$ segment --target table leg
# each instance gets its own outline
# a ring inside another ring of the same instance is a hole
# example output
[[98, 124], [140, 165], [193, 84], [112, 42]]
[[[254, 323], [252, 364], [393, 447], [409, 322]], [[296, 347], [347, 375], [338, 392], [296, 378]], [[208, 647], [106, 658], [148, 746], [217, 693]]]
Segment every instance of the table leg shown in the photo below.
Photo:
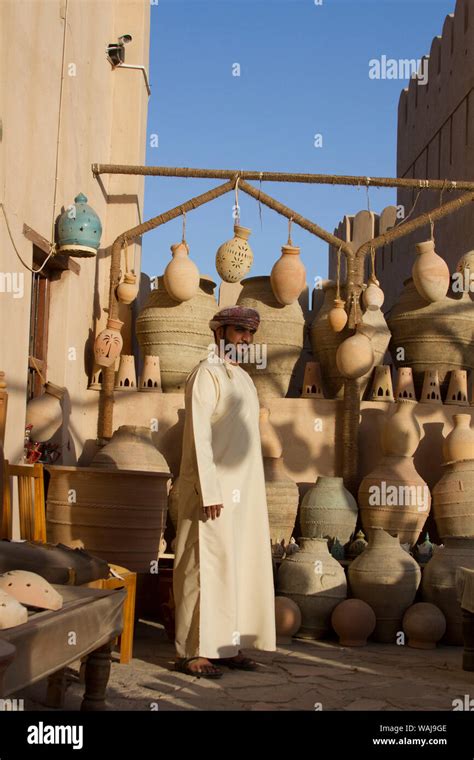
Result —
[[463, 663], [463, 670], [468, 671], [474, 671], [474, 614], [462, 608], [462, 628], [464, 644]]
[[66, 688], [66, 669], [63, 668], [48, 677], [47, 685], [46, 706], [53, 708], [59, 708], [63, 707]]
[[111, 668], [111, 646], [112, 642], [109, 642], [88, 655], [85, 668], [85, 683], [86, 687], [81, 707], [81, 711], [99, 711], [107, 709], [105, 701], [106, 690]]

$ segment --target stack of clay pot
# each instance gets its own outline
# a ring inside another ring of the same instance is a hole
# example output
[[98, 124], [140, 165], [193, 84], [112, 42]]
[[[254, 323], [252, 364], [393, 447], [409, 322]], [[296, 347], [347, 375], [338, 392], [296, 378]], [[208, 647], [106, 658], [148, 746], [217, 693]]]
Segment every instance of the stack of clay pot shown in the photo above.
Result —
[[443, 466], [444, 474], [433, 490], [434, 504], [433, 508], [438, 532], [444, 545], [436, 551], [432, 559], [427, 563], [423, 577], [423, 599], [437, 605], [443, 612], [447, 619], [446, 642], [458, 645], [462, 645], [462, 625], [461, 610], [456, 595], [455, 575], [458, 567], [474, 568], [474, 431], [470, 428], [471, 418], [470, 414], [457, 414], [453, 416], [454, 427], [445, 440], [443, 451], [445, 462]]
[[344, 488], [342, 477], [334, 477], [318, 476], [316, 483], [305, 494], [300, 507], [300, 524], [303, 535], [309, 538], [315, 538], [320, 537], [330, 539], [338, 539], [342, 545], [348, 543], [355, 530], [358, 513], [357, 503], [351, 493]]
[[282, 453], [282, 445], [278, 435], [269, 420], [269, 409], [262, 407], [260, 411], [260, 431], [265, 480], [265, 484], [272, 548], [275, 553], [282, 547], [288, 546], [293, 533], [298, 508], [299, 494], [298, 488], [295, 482], [289, 478], [284, 467]]
[[381, 528], [374, 528], [369, 531], [369, 543], [367, 549], [349, 565], [348, 575], [352, 596], [366, 602], [374, 611], [377, 620], [373, 637], [378, 642], [396, 643], [397, 634], [402, 631], [402, 622], [404, 613], [413, 602], [421, 579], [421, 572], [417, 563], [401, 546], [398, 538], [391, 536]]
[[421, 436], [420, 428], [414, 415], [415, 401], [400, 399], [396, 404], [395, 412], [385, 423], [381, 438], [383, 457], [379, 463], [361, 482], [358, 494], [362, 523], [365, 531], [375, 527], [383, 528], [393, 535], [397, 535], [401, 543], [415, 544], [428, 516], [431, 503], [431, 498], [428, 487], [415, 468], [413, 458]]
[[296, 366], [302, 351], [304, 339], [304, 317], [298, 299], [287, 305], [280, 304], [275, 296], [269, 276], [258, 276], [242, 280], [242, 290], [238, 299], [238, 305], [253, 308], [259, 312], [261, 321], [254, 338], [255, 350], [259, 347], [266, 352], [261, 356], [256, 355], [256, 362], [241, 365], [248, 372], [255, 384], [260, 400], [269, 397], [286, 397], [292, 378], [296, 375]]

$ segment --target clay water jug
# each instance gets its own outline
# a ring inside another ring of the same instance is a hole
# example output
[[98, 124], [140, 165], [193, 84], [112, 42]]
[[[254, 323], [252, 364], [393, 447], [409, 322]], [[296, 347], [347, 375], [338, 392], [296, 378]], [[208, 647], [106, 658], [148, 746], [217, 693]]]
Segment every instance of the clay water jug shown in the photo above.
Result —
[[474, 431], [471, 427], [471, 414], [457, 414], [453, 415], [454, 427], [445, 439], [443, 446], [443, 454], [445, 462], [453, 462], [463, 460], [470, 460], [474, 459]]
[[281, 248], [282, 253], [281, 256], [273, 266], [270, 277], [271, 284], [274, 295], [278, 302], [283, 305], [290, 305], [299, 297], [306, 283], [306, 271], [303, 263], [300, 257], [300, 248], [289, 243]]
[[94, 354], [96, 363], [101, 366], [108, 367], [114, 365], [117, 358], [120, 354], [123, 346], [123, 339], [121, 333], [121, 329], [123, 325], [122, 320], [109, 318], [105, 329], [101, 331], [94, 341]]
[[357, 325], [355, 334], [345, 340], [339, 347], [336, 354], [336, 363], [339, 371], [344, 377], [353, 379], [360, 378], [364, 375], [373, 367], [374, 361], [374, 354], [371, 339], [375, 334], [375, 329], [371, 326], [361, 322]]
[[413, 602], [421, 579], [421, 572], [417, 563], [401, 546], [398, 538], [391, 536], [381, 528], [372, 528], [369, 533], [369, 543], [367, 549], [350, 564], [348, 572], [349, 581], [353, 596], [366, 602], [374, 610], [377, 621], [373, 638], [378, 642], [395, 643], [397, 635], [402, 629], [402, 621], [404, 613]]
[[450, 283], [450, 276], [449, 269], [445, 261], [435, 252], [434, 245], [434, 240], [429, 240], [416, 245], [417, 257], [412, 268], [412, 276], [417, 290], [421, 297], [429, 302], [436, 302], [446, 297]]
[[364, 290], [362, 298], [364, 304], [368, 310], [376, 310], [382, 307], [384, 300], [384, 294], [377, 279], [372, 275], [369, 279], [367, 288]]
[[236, 224], [234, 227], [234, 237], [221, 245], [218, 250], [216, 256], [216, 269], [222, 279], [226, 282], [233, 283], [238, 282], [250, 271], [253, 261], [253, 253], [248, 243], [248, 239], [251, 233], [251, 230]]
[[116, 293], [118, 299], [121, 303], [128, 304], [132, 303], [135, 299], [138, 293], [139, 287], [137, 281], [137, 276], [133, 273], [126, 272], [123, 281], [118, 285]]
[[166, 289], [170, 297], [174, 300], [178, 302], [188, 301], [196, 295], [199, 288], [200, 276], [199, 271], [196, 265], [189, 257], [189, 247], [185, 241], [171, 246], [172, 256], [172, 260], [168, 264], [164, 272], [163, 281]]
[[329, 310], [328, 317], [328, 321], [333, 331], [337, 333], [342, 331], [346, 325], [348, 320], [348, 316], [345, 307], [345, 302], [341, 299], [335, 298], [333, 308]]
[[318, 476], [316, 483], [304, 495], [300, 509], [300, 524], [303, 535], [309, 538], [319, 537], [332, 539], [337, 538], [343, 544], [347, 544], [355, 530], [358, 513], [357, 503], [351, 493], [344, 488], [342, 477], [334, 477]]

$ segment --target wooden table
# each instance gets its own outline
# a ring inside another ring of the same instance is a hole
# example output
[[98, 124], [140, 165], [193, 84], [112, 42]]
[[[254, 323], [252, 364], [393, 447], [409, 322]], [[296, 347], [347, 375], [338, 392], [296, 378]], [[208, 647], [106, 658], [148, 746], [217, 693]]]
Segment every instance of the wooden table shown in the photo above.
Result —
[[59, 706], [64, 692], [65, 668], [72, 663], [87, 656], [85, 668], [85, 691], [80, 710], [105, 710], [105, 696], [111, 665], [111, 648], [113, 640], [121, 633], [123, 625], [123, 605], [126, 595], [125, 589], [106, 590], [54, 585], [63, 598], [63, 608], [57, 611], [30, 609], [28, 621], [22, 625], [0, 631], [0, 697], [6, 697], [49, 676], [49, 706]]

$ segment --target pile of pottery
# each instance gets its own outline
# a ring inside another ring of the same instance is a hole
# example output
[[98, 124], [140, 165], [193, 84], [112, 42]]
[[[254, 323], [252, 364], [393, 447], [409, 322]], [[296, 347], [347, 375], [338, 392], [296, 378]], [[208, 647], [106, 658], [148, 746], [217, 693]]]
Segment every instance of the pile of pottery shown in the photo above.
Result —
[[422, 587], [423, 597], [426, 601], [435, 603], [443, 612], [447, 620], [446, 642], [458, 645], [462, 645], [462, 620], [460, 606], [456, 596], [456, 572], [459, 567], [474, 569], [474, 431], [471, 427], [471, 414], [457, 414], [453, 416], [454, 426], [444, 442], [443, 453], [445, 462], [443, 466], [444, 474], [433, 489], [433, 511], [438, 531], [444, 545], [436, 551], [433, 557], [425, 568]]

